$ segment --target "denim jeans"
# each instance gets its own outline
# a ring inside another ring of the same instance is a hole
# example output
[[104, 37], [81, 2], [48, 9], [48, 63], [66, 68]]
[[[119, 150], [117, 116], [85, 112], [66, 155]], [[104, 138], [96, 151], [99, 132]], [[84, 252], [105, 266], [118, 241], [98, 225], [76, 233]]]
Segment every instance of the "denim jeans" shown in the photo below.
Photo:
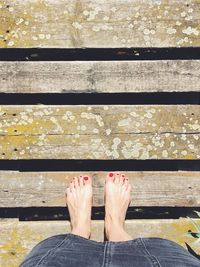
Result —
[[108, 241], [100, 242], [90, 240], [80, 236], [69, 233], [70, 234], [65, 234], [53, 236], [42, 241], [34, 247], [30, 253], [26, 257], [20, 267], [122, 267], [120, 266], [127, 267], [200, 267], [200, 260], [189, 253], [186, 249], [172, 241], [160, 238], [139, 238], [127, 241], [117, 242]]

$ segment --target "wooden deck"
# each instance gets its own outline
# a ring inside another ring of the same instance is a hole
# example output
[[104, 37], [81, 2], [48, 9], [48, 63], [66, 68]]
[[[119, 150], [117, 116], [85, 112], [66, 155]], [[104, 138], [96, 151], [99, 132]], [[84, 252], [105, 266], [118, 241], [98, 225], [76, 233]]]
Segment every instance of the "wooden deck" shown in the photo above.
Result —
[[71, 0], [67, 1], [67, 6], [65, 0], [43, 1], [26, 0], [22, 2], [19, 0], [7, 1], [6, 4], [2, 3], [2, 14], [1, 18], [2, 30], [1, 34], [6, 33], [0, 43], [1, 47], [57, 47], [61, 48], [92, 47], [174, 47], [196, 47], [200, 45], [200, 31], [199, 27], [200, 19], [199, 15], [200, 7], [198, 0], [189, 0], [180, 4], [180, 0], [160, 0], [156, 1], [134, 0], [125, 1], [121, 0], [100, 1], [92, 0], [80, 0], [82, 1]]
[[[88, 161], [111, 161], [117, 164], [109, 171], [120, 170], [128, 175], [132, 186], [132, 200], [129, 208], [171, 208], [175, 210], [188, 208], [191, 212], [200, 208], [200, 108], [199, 104], [200, 80], [200, 60], [198, 56], [200, 43], [200, 0], [189, 0], [180, 4], [180, 0], [134, 0], [122, 1], [70, 0], [54, 1], [48, 0], [0, 1], [0, 161], [1, 165], [6, 164], [0, 171], [0, 245], [0, 267], [17, 267], [32, 248], [40, 241], [52, 235], [70, 233], [70, 221], [58, 218], [43, 220], [38, 216], [30, 219], [18, 215], [18, 209], [23, 214], [24, 210], [31, 209], [36, 213], [40, 210], [53, 210], [66, 207], [65, 188], [72, 176], [82, 173], [91, 175], [94, 195], [93, 206], [103, 212], [104, 200], [104, 183], [106, 172], [102, 167], [92, 171], [82, 171], [77, 165], [72, 171], [60, 169], [58, 160], [65, 160], [66, 164], [72, 160], [82, 162], [82, 166]], [[176, 242], [186, 248], [186, 242], [195, 252], [200, 253], [200, 242], [198, 238], [190, 237], [185, 234], [190, 230], [196, 232], [194, 221], [200, 226], [200, 219], [179, 215], [167, 219], [163, 217], [142, 219], [132, 214], [125, 224], [127, 231], [133, 238], [144, 237], [156, 237], [167, 238]], [[37, 161], [52, 160], [52, 164], [44, 172], [35, 167], [28, 171], [19, 171], [20, 168], [14, 168], [14, 163], [23, 161], [25, 166]], [[92, 220], [92, 232], [91, 239], [104, 242], [103, 219]], [[152, 171], [141, 170], [137, 172], [133, 163], [136, 160], [144, 164], [152, 160], [157, 162], [157, 169]], [[148, 104], [148, 95], [159, 95], [165, 93], [169, 104], [158, 103]], [[51, 99], [52, 104], [41, 104], [46, 100], [33, 100], [34, 104], [24, 103], [24, 95], [34, 99], [42, 94]], [[101, 104], [83, 104], [80, 99], [82, 95], [99, 97]], [[183, 104], [169, 103], [183, 94], [193, 96]], [[175, 172], [168, 165], [164, 171], [159, 169], [161, 161], [168, 162], [178, 163]], [[107, 56], [97, 59], [102, 48], [106, 48], [106, 54], [116, 50], [116, 58]], [[106, 104], [105, 94], [110, 100], [113, 93], [118, 93], [118, 103]], [[178, 164], [181, 159], [191, 163], [191, 168], [183, 171]], [[191, 58], [178, 54], [177, 49], [189, 48]], [[70, 93], [80, 97], [73, 103], [64, 103]], [[117, 166], [122, 160], [131, 165], [130, 172]], [[78, 54], [97, 48], [89, 58]], [[25, 48], [29, 49], [23, 59], [15, 60]], [[166, 56], [155, 56], [155, 51], [162, 48]], [[150, 59], [144, 58], [139, 49], [146, 49]], [[63, 59], [54, 55], [57, 48], [64, 54]], [[128, 95], [130, 104], [119, 104]], [[134, 97], [139, 95], [141, 104], [135, 104]], [[45, 59], [39, 57], [40, 49], [47, 55]], [[57, 103], [63, 97], [63, 103]], [[128, 52], [121, 51], [126, 47]], [[73, 61], [73, 53], [77, 55]], [[10, 217], [9, 210], [13, 212]]]
[[33, 106], [1, 106], [1, 115], [3, 119], [0, 140], [2, 144], [2, 151], [0, 158], [5, 159], [103, 159], [200, 159], [200, 147], [198, 146], [200, 137], [200, 126], [199, 122], [200, 114], [200, 106], [194, 105], [169, 105], [163, 106], [155, 105], [141, 106], [137, 105], [131, 106], [127, 105], [85, 106], [87, 105], [63, 106]]
[[[130, 203], [130, 207], [152, 207], [150, 206], [159, 207], [198, 207], [200, 204], [200, 185], [199, 181], [200, 177], [200, 172], [190, 172], [185, 171], [171, 172], [167, 171], [159, 172], [142, 171], [140, 172], [124, 171], [122, 172], [128, 175], [132, 188], [132, 202]], [[66, 207], [65, 192], [66, 186], [74, 175], [80, 175], [81, 172], [28, 172], [0, 171], [0, 208], [11, 207], [9, 208], [26, 207]], [[92, 179], [93, 193], [93, 207], [99, 207], [104, 206], [104, 188], [106, 173], [98, 171], [96, 172], [83, 172], [86, 174], [90, 175]]]
[[0, 62], [0, 93], [118, 93], [166, 92], [185, 92], [189, 91], [198, 92], [200, 85], [200, 76], [199, 72], [200, 66], [200, 60], [123, 60], [113, 61], [37, 61], [23, 62], [25, 61], [12, 62], [4, 61]]

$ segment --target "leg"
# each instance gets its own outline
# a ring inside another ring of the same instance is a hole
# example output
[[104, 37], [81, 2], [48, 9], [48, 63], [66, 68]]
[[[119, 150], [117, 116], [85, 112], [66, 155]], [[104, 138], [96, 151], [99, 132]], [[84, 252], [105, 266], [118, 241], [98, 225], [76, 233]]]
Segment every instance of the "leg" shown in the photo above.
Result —
[[79, 176], [78, 178], [76, 177], [73, 178], [66, 190], [67, 202], [67, 204], [69, 211], [71, 222], [71, 233], [77, 235], [87, 238], [91, 237], [90, 236], [91, 230], [91, 220], [92, 198], [92, 185], [91, 178], [88, 176]]
[[143, 251], [147, 258], [148, 256], [152, 261], [156, 261], [160, 265], [158, 266], [169, 267], [173, 266], [180, 267], [196, 267], [200, 266], [200, 262], [197, 258], [192, 255], [183, 247], [173, 241], [167, 239], [159, 238], [140, 238], [140, 247], [141, 251]]
[[41, 259], [47, 255], [61, 244], [63, 243], [66, 238], [67, 235], [65, 234], [62, 234], [58, 235], [52, 236], [43, 240], [33, 247], [31, 251], [27, 255], [24, 259], [22, 263], [21, 262], [20, 267], [35, 267]]
[[[66, 190], [68, 208], [70, 213], [72, 234], [78, 235], [89, 239], [90, 234], [91, 218], [92, 194], [92, 187], [91, 178], [88, 176], [80, 176], [79, 178], [75, 177], [73, 179], [70, 183]], [[45, 261], [51, 258], [51, 253], [54, 258], [54, 252], [58, 253], [62, 256], [60, 259], [61, 261], [65, 254], [63, 249], [69, 245], [69, 238], [67, 234], [62, 234], [64, 235], [59, 235], [50, 237], [42, 241], [36, 245], [26, 257], [20, 267], [24, 266], [28, 266], [30, 267], [35, 266], [39, 263], [44, 260]], [[55, 258], [57, 262], [59, 258]], [[60, 264], [52, 266], [58, 266]]]
[[109, 241], [127, 241], [133, 239], [124, 229], [125, 218], [127, 209], [131, 200], [131, 186], [128, 179], [125, 175], [118, 172], [114, 172], [108, 174], [106, 178], [105, 193], [105, 232], [107, 237]]

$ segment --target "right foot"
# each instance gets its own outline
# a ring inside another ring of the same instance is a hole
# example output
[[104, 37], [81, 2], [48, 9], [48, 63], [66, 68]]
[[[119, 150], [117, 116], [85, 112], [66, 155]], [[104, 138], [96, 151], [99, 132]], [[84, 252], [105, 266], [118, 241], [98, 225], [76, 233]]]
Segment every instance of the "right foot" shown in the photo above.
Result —
[[133, 238], [125, 232], [124, 227], [126, 212], [130, 203], [131, 199], [131, 184], [130, 184], [127, 176], [118, 172], [109, 172], [106, 177], [105, 194], [105, 232], [108, 240], [113, 241], [125, 241], [130, 240]]

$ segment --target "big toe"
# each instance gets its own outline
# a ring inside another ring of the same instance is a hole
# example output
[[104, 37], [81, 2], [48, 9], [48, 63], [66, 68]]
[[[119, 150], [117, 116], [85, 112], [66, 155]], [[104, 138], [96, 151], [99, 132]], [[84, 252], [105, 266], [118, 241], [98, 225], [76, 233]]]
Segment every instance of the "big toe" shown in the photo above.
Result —
[[87, 175], [84, 175], [83, 178], [84, 185], [91, 185], [91, 177]]
[[108, 174], [107, 172], [106, 178], [106, 182], [113, 181], [114, 181], [115, 176], [113, 172], [109, 172]]

